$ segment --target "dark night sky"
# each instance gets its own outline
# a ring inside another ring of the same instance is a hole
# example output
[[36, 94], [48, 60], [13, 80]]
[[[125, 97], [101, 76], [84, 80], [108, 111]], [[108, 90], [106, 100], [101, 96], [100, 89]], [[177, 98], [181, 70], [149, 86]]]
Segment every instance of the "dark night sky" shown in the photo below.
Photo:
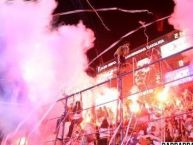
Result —
[[[134, 14], [123, 13], [119, 11], [99, 12], [99, 13], [105, 24], [109, 27], [111, 31], [107, 31], [101, 23], [95, 13], [80, 13], [62, 16], [56, 18], [54, 22], [55, 25], [62, 24], [77, 24], [81, 19], [85, 25], [93, 30], [95, 34], [96, 39], [94, 48], [88, 51], [88, 56], [90, 60], [97, 56], [97, 54], [101, 52], [105, 49], [115, 41], [119, 39], [124, 34], [140, 26], [139, 21], [143, 21], [146, 23], [150, 22], [162, 17], [169, 15], [173, 12], [174, 4], [172, 0], [90, 0], [90, 2], [95, 9], [100, 8], [104, 8], [117, 7], [130, 10], [135, 9], [147, 9], [153, 13], [153, 16], [146, 13], [142, 13]], [[79, 9], [91, 9], [86, 1], [87, 0], [57, 0], [59, 4], [54, 13], [67, 11]], [[150, 40], [169, 32], [174, 28], [168, 24], [167, 21], [163, 21], [163, 29], [160, 31], [158, 31], [158, 27], [161, 27], [160, 23], [155, 24], [147, 28], [147, 33]], [[136, 33], [126, 38], [123, 42], [130, 42], [131, 46], [131, 50], [142, 44], [146, 42], [146, 38], [144, 35], [143, 30], [141, 30]], [[116, 50], [121, 44], [119, 44], [101, 58], [96, 61], [91, 67], [94, 67], [107, 61], [113, 58], [113, 54]]]

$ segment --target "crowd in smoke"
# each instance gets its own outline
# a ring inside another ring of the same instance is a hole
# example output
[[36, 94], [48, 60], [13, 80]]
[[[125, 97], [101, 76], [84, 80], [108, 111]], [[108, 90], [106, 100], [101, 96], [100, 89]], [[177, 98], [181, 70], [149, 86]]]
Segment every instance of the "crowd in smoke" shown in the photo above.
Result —
[[[193, 141], [193, 106], [192, 99], [193, 101], [193, 96], [190, 90], [185, 89], [182, 94], [178, 94], [178, 96], [170, 102], [169, 101], [160, 108], [156, 104], [147, 104], [151, 102], [136, 102], [140, 105], [138, 110], [132, 110], [129, 105], [124, 113], [124, 114], [128, 113], [130, 115], [125, 115], [124, 119], [117, 118], [114, 122], [112, 118], [116, 118], [117, 114], [113, 112], [111, 107], [106, 105], [85, 110], [81, 107], [84, 102], [77, 101], [74, 105], [68, 106], [66, 114], [57, 120], [57, 123], [55, 132], [56, 136], [54, 136], [53, 140], [60, 144], [63, 142], [66, 144], [72, 144], [107, 145], [113, 140], [116, 141], [116, 145], [124, 144], [133, 145], [149, 145], [153, 144], [158, 145], [163, 141], [170, 142], [186, 142]], [[89, 112], [89, 111], [93, 112], [91, 116], [84, 116], [84, 112]], [[176, 106], [176, 100], [180, 99], [181, 103]], [[120, 123], [122, 123], [122, 127], [119, 127]], [[123, 131], [122, 138], [121, 135], [122, 130]], [[171, 98], [175, 96], [170, 95]], [[117, 128], [119, 130], [116, 132]]]

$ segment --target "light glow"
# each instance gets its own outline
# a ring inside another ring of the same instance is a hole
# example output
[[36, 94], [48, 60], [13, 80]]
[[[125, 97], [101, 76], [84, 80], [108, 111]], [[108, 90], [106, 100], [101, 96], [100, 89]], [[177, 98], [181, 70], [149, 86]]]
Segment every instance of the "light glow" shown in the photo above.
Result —
[[164, 103], [168, 101], [169, 97], [169, 87], [165, 87], [162, 91], [157, 94], [157, 98], [159, 102], [160, 101], [162, 103]]
[[134, 113], [138, 113], [140, 111], [140, 107], [138, 103], [135, 101], [131, 103], [133, 104], [130, 105], [130, 111]]
[[22, 137], [18, 139], [16, 143], [16, 145], [28, 145], [28, 142], [26, 137]]

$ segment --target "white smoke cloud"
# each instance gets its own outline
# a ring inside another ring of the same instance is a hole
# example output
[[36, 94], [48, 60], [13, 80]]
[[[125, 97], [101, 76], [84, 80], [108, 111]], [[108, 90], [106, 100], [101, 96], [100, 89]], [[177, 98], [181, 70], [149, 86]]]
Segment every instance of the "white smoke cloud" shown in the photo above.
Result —
[[[17, 0], [13, 1], [0, 1], [0, 59], [1, 57], [0, 66], [0, 76], [0, 95], [3, 101], [10, 103], [17, 102], [24, 103], [16, 108], [9, 104], [10, 109], [4, 110], [5, 105], [0, 107], [1, 121], [6, 122], [4, 129], [8, 126], [13, 126], [8, 128], [13, 129], [18, 122], [25, 118], [26, 113], [36, 106], [57, 100], [62, 92], [71, 92], [72, 88], [76, 87], [80, 89], [84, 87], [83, 83], [89, 84], [91, 79], [84, 72], [87, 66], [87, 59], [85, 52], [93, 46], [94, 34], [90, 29], [86, 28], [82, 22], [76, 25], [64, 25], [54, 30], [51, 28], [50, 24], [52, 19], [51, 14], [56, 6], [55, 0], [40, 0], [37, 2]], [[11, 114], [12, 117], [6, 117], [6, 114]]]
[[182, 31], [188, 36], [189, 42], [190, 40], [193, 44], [193, 38], [192, 40], [193, 34], [193, 23], [192, 19], [193, 15], [193, 1], [191, 0], [174, 0], [175, 4], [174, 11], [169, 20], [169, 23], [173, 25], [175, 29]]
[[[169, 23], [173, 25], [175, 29], [179, 30], [183, 32], [187, 41], [187, 43], [191, 44], [193, 47], [193, 19], [192, 21], [193, 15], [193, 1], [191, 0], [174, 0], [175, 4], [174, 11], [169, 20]], [[192, 57], [193, 53], [193, 49], [182, 54], [184, 57], [184, 62], [190, 61], [188, 62], [193, 62]]]

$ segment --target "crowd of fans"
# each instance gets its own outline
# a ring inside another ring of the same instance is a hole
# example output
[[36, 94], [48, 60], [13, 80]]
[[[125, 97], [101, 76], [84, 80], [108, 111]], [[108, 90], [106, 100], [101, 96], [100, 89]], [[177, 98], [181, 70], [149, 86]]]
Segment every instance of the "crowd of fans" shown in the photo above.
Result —
[[[193, 100], [192, 94], [187, 95], [187, 93], [182, 95], [182, 99], [181, 106], [169, 105], [165, 106], [165, 108], [161, 110], [156, 109], [151, 107], [147, 108], [145, 104], [141, 103], [140, 106], [140, 112], [134, 113], [127, 109], [130, 115], [125, 118], [121, 120], [121, 118], [112, 117], [113, 114], [110, 108], [104, 106], [96, 109], [91, 110], [92, 117], [87, 121], [87, 118], [83, 118], [83, 111], [82, 106], [80, 101], [77, 101], [74, 106], [72, 105], [68, 107], [68, 111], [63, 117], [58, 120], [57, 127], [57, 144], [62, 144], [63, 143], [67, 145], [73, 144], [74, 145], [106, 145], [110, 144], [117, 145], [157, 145], [164, 141], [169, 142], [193, 142]], [[115, 119], [115, 121], [111, 120]]]

